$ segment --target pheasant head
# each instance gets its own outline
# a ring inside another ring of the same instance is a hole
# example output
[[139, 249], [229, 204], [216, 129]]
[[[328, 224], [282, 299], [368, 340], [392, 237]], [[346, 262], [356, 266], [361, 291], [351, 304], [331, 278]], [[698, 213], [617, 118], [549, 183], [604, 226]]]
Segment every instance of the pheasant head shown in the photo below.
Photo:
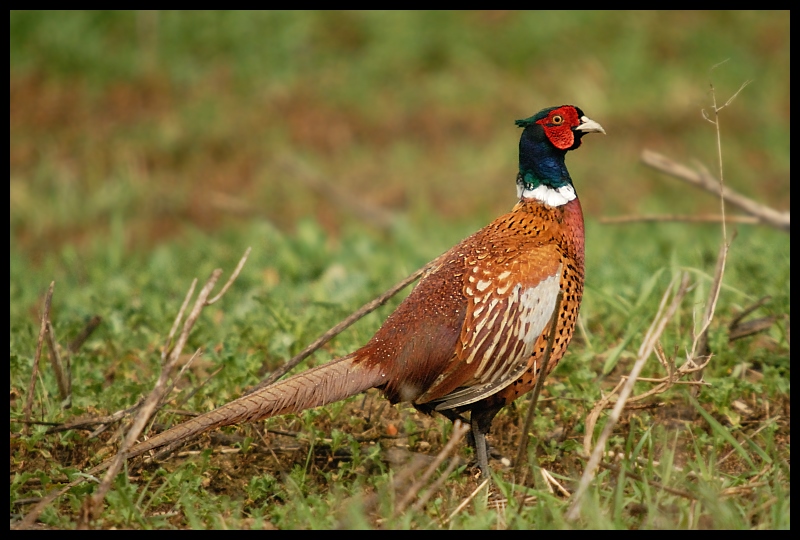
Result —
[[524, 128], [519, 145], [519, 174], [517, 180], [517, 191], [520, 198], [533, 198], [551, 206], [559, 206], [576, 198], [571, 178], [565, 164], [565, 155], [567, 151], [576, 149], [580, 146], [583, 135], [594, 132], [605, 133], [604, 129], [596, 122], [585, 116], [582, 110], [572, 105], [564, 105], [557, 107], [544, 109], [532, 117], [516, 121], [517, 126]]

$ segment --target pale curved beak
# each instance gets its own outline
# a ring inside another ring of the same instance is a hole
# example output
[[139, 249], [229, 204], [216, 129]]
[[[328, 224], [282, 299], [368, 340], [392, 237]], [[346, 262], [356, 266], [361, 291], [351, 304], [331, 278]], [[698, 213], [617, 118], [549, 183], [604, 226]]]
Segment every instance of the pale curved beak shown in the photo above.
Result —
[[607, 134], [606, 133], [602, 126], [598, 123], [592, 120], [586, 116], [582, 116], [581, 119], [582, 123], [574, 129], [582, 131], [586, 133], [598, 132], [603, 134]]

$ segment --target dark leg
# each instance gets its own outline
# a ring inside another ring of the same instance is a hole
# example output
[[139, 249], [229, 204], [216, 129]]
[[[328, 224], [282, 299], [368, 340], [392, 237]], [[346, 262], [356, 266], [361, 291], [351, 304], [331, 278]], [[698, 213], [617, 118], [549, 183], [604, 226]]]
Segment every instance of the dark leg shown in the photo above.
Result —
[[471, 433], [476, 453], [477, 464], [481, 471], [482, 478], [491, 478], [491, 471], [488, 464], [489, 450], [489, 446], [485, 436], [490, 432], [491, 422], [501, 407], [491, 407], [487, 408], [476, 408], [471, 411]]
[[473, 415], [471, 422], [471, 433], [473, 440], [476, 453], [477, 464], [480, 469], [482, 479], [491, 478], [488, 463], [487, 443], [485, 437], [486, 433], [481, 429], [479, 419]]

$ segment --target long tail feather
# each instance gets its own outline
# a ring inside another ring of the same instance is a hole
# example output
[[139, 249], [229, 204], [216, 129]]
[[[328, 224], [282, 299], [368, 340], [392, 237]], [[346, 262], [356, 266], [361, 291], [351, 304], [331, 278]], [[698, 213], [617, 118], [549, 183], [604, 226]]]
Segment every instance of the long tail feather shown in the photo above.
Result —
[[182, 441], [204, 432], [218, 427], [292, 413], [342, 400], [384, 383], [380, 370], [373, 367], [364, 367], [362, 363], [354, 364], [352, 354], [309, 370], [237, 399], [214, 410], [180, 424], [135, 446], [127, 452], [127, 457], [134, 457], [155, 448]]

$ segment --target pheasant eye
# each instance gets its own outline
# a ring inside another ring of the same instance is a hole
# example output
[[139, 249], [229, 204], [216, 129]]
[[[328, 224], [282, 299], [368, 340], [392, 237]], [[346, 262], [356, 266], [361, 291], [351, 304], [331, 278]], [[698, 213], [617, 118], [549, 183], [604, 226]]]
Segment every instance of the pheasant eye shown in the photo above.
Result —
[[563, 123], [563, 117], [560, 115], [556, 115], [551, 118], [551, 123], [557, 125], [559, 125]]

